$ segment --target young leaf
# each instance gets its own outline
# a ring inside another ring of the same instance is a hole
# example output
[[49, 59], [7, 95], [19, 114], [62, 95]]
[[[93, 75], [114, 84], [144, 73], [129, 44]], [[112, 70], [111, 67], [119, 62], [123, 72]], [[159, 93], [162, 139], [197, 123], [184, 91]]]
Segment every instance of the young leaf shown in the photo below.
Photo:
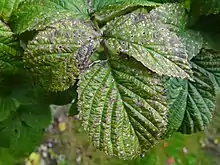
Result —
[[14, 66], [13, 62], [13, 58], [15, 58], [17, 54], [17, 51], [13, 48], [10, 45], [14, 43], [15, 42], [15, 38], [13, 33], [9, 27], [3, 22], [0, 19], [0, 72], [7, 72], [11, 74], [11, 73], [15, 72], [17, 68]]
[[47, 89], [51, 91], [62, 91], [67, 89], [71, 86], [73, 86], [78, 75], [78, 65], [83, 64], [92, 52], [96, 45], [97, 47], [99, 34], [93, 29], [90, 23], [86, 23], [79, 20], [64, 20], [58, 22], [51, 25], [43, 31], [40, 31], [37, 36], [33, 40], [28, 43], [26, 51], [24, 55], [25, 66], [30, 69], [31, 72], [39, 76], [39, 82]]
[[19, 7], [17, 11], [13, 13], [13, 19], [12, 17], [11, 23], [13, 26], [13, 30], [17, 33], [21, 33], [25, 31], [38, 30], [44, 29], [47, 26], [54, 22], [56, 22], [63, 19], [70, 18], [77, 18], [88, 19], [87, 5], [84, 0], [61, 0], [63, 1], [57, 0], [43, 0], [39, 1], [33, 0], [25, 0]]
[[116, 156], [125, 159], [131, 159], [139, 154], [149, 149], [160, 139], [161, 135], [165, 132], [167, 123], [166, 119], [167, 109], [166, 99], [164, 93], [164, 89], [159, 77], [154, 73], [146, 69], [138, 62], [134, 60], [129, 61], [115, 60], [112, 59], [106, 63], [107, 62], [102, 62], [102, 64], [96, 64], [91, 67], [89, 71], [82, 75], [79, 84], [79, 99], [78, 103], [79, 107], [80, 115], [83, 121], [83, 127], [89, 135], [92, 140], [95, 147], [106, 152], [107, 154]]
[[181, 41], [177, 36], [177, 35], [167, 29], [160, 23], [150, 20], [147, 15], [141, 14], [132, 13], [116, 19], [106, 26], [106, 30], [104, 30], [104, 35], [106, 38], [108, 46], [112, 49], [115, 49], [119, 52], [125, 53], [133, 57], [139, 61], [145, 66], [151, 70], [161, 75], [166, 75], [170, 76], [186, 78], [190, 77], [191, 70], [187, 59], [187, 55], [184, 47]]
[[16, 10], [20, 2], [25, 1], [23, 0], [1, 0], [0, 3], [0, 7], [1, 5], [0, 10], [0, 17], [3, 21], [7, 22], [9, 19], [14, 9], [15, 10]]

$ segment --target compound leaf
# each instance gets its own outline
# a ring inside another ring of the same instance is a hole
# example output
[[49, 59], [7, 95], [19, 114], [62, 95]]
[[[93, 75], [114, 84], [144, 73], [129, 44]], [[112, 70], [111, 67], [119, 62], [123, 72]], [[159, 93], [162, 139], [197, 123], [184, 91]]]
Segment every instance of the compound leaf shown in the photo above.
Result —
[[70, 18], [75, 18], [88, 19], [87, 5], [86, 4], [84, 0], [61, 0], [63, 1], [57, 0], [43, 0], [39, 1], [33, 0], [25, 0], [25, 1], [21, 3], [21, 4], [16, 12], [14, 12], [11, 22], [13, 26], [13, 30], [17, 33], [21, 33], [27, 31], [35, 30], [39, 30], [43, 29], [47, 26], [54, 22], [56, 22], [63, 19]]
[[185, 49], [181, 41], [176, 34], [163, 27], [161, 23], [154, 22], [146, 16], [148, 15], [132, 13], [116, 19], [107, 25], [104, 31], [104, 35], [106, 38], [107, 44], [111, 49], [115, 49], [119, 52], [125, 53], [139, 61], [146, 67], [155, 72], [161, 75], [166, 75], [170, 76], [186, 78], [190, 77], [191, 72], [190, 67]]
[[78, 75], [78, 64], [80, 68], [84, 65], [88, 57], [92, 52], [96, 45], [97, 47], [99, 34], [93, 29], [90, 23], [86, 23], [82, 21], [78, 20], [64, 20], [53, 24], [44, 31], [40, 31], [34, 39], [28, 43], [26, 52], [24, 53], [25, 66], [30, 69], [31, 72], [39, 76], [39, 81], [42, 86], [51, 91], [62, 91], [67, 89], [71, 86], [73, 86]]
[[92, 140], [95, 147], [106, 152], [107, 154], [116, 156], [125, 159], [131, 159], [141, 152], [148, 150], [157, 142], [166, 130], [167, 120], [166, 122], [167, 106], [166, 99], [163, 86], [158, 75], [146, 69], [138, 62], [134, 60], [124, 61], [117, 59], [111, 59], [108, 63], [104, 62], [92, 66], [89, 71], [82, 75], [79, 84], [79, 98], [78, 102], [80, 115], [83, 121], [83, 127], [89, 135]]

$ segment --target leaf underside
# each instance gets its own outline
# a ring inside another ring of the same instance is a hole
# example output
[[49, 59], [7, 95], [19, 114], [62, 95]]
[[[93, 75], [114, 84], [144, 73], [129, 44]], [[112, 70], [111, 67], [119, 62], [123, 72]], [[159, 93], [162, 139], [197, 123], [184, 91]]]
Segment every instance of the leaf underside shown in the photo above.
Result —
[[111, 59], [108, 63], [103, 62], [95, 65], [81, 77], [79, 84], [79, 104], [80, 117], [83, 119], [83, 127], [89, 135], [95, 147], [107, 153], [107, 154], [116, 156], [125, 159], [131, 159], [136, 156], [141, 152], [144, 152], [150, 149], [160, 138], [166, 129], [166, 120], [167, 108], [166, 99], [163, 86], [158, 76], [145, 68], [134, 60], [128, 61], [120, 61]]
[[32, 73], [39, 75], [40, 83], [51, 91], [62, 91], [74, 85], [76, 79], [78, 75], [78, 66], [83, 65], [86, 61], [88, 57], [91, 53], [98, 43], [98, 34], [92, 27], [90, 23], [85, 23], [81, 21], [77, 20], [64, 20], [53, 24], [43, 31], [40, 31], [37, 36], [33, 40], [28, 43], [26, 51], [24, 55], [24, 59], [26, 67], [30, 69]]
[[139, 61], [146, 67], [155, 72], [161, 75], [165, 75], [177, 77], [187, 78], [190, 76], [191, 72], [189, 63], [188, 63], [186, 51], [181, 41], [176, 34], [163, 27], [160, 23], [154, 22], [150, 20], [148, 15], [132, 13], [127, 15], [120, 17], [108, 24], [104, 30], [104, 34], [107, 40], [107, 44], [111, 49], [115, 49], [119, 52], [125, 53]]

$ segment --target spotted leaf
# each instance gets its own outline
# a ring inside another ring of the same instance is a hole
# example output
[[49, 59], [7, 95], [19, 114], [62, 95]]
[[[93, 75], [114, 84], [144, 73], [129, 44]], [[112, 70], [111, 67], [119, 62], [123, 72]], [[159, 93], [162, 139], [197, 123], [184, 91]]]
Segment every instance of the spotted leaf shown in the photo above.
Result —
[[178, 33], [183, 32], [184, 29], [187, 22], [187, 15], [185, 9], [178, 3], [166, 3], [168, 4], [164, 4], [157, 8], [152, 10], [149, 14], [149, 16], [152, 21], [161, 23], [162, 25], [171, 31]]
[[62, 91], [74, 85], [76, 79], [78, 75], [78, 63], [80, 68], [83, 68], [89, 55], [90, 55], [98, 43], [98, 34], [92, 27], [90, 23], [85, 23], [79, 20], [64, 20], [53, 24], [49, 27], [43, 31], [40, 31], [34, 39], [28, 43], [26, 51], [23, 58], [25, 63], [26, 68], [39, 77], [39, 82], [47, 89], [51, 91]]
[[203, 41], [203, 39], [200, 33], [192, 30], [187, 30], [186, 27], [187, 20], [187, 15], [186, 11], [182, 5], [178, 3], [166, 3], [168, 4], [164, 4], [157, 8], [152, 10], [149, 14], [150, 19], [153, 21], [159, 22], [161, 25], [165, 27], [171, 31], [176, 33], [180, 38], [182, 42], [186, 49], [187, 54], [189, 59], [191, 59], [196, 55], [197, 55], [202, 47]]
[[132, 13], [116, 19], [107, 25], [104, 31], [104, 35], [107, 41], [107, 45], [112, 49], [115, 49], [119, 52], [125, 53], [139, 61], [146, 67], [155, 72], [161, 75], [166, 75], [170, 76], [186, 78], [190, 77], [191, 72], [189, 62], [188, 64], [187, 55], [185, 49], [181, 41], [176, 34], [163, 27], [160, 23], [153, 22], [149, 19], [147, 15], [134, 13]]
[[88, 71], [80, 77], [79, 88], [78, 92], [79, 96], [78, 104], [79, 106], [80, 116], [83, 121], [83, 127], [88, 134], [95, 147], [106, 152], [107, 154], [116, 156], [125, 159], [131, 159], [141, 153], [150, 149], [160, 138], [166, 130], [166, 120], [167, 108], [166, 99], [163, 86], [158, 75], [146, 69], [138, 62], [134, 60], [124, 61], [117, 59], [111, 59], [108, 63], [104, 62], [92, 66], [89, 71]]
[[185, 45], [189, 60], [190, 60], [199, 53], [203, 45], [203, 38], [200, 33], [192, 30], [186, 30], [185, 32], [179, 35], [184, 45]]
[[25, 0], [19, 7], [17, 11], [15, 11], [11, 20], [12, 27], [13, 25], [13, 30], [18, 33], [21, 33], [25, 31], [38, 30], [44, 29], [44, 28], [52, 23], [56, 22], [63, 19], [70, 18], [75, 18], [88, 19], [87, 5], [84, 0], [61, 0], [63, 1], [57, 0], [43, 0], [39, 1], [33, 0]]

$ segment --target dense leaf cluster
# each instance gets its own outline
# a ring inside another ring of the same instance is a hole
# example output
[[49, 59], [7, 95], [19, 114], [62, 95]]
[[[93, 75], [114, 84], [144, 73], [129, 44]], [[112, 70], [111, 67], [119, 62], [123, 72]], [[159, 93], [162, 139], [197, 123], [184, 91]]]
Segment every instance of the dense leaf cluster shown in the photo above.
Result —
[[177, 131], [189, 134], [204, 130], [211, 120], [215, 105], [215, 97], [220, 88], [220, 32], [217, 27], [220, 23], [220, 2], [216, 0], [181, 0], [177, 2], [169, 0], [43, 0], [5, 0], [0, 2], [0, 154], [0, 163], [13, 164], [17, 160], [32, 151], [41, 139], [43, 134], [43, 129], [50, 123], [50, 115], [49, 104], [63, 105], [73, 102], [70, 113], [75, 115], [77, 110], [83, 122], [82, 126], [89, 136], [95, 147], [110, 155], [125, 159], [131, 159], [144, 152], [148, 151], [161, 139], [167, 138]]

